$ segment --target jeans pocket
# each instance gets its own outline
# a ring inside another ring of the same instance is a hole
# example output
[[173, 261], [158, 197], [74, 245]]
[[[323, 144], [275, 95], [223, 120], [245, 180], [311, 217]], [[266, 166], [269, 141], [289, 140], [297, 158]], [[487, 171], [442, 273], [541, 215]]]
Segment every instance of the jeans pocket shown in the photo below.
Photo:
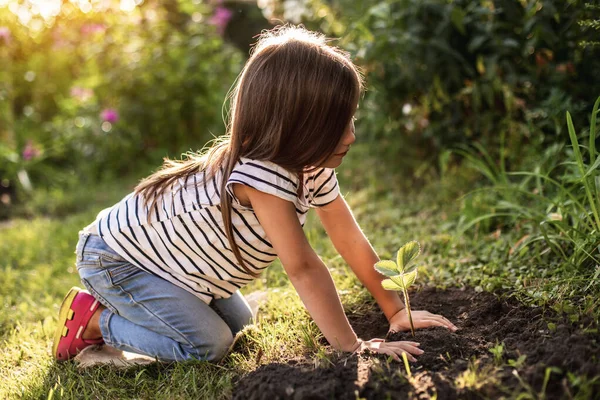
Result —
[[111, 312], [115, 314], [120, 315], [118, 311], [101, 293], [105, 293], [105, 290], [101, 289], [105, 286], [103, 285], [99, 286], [100, 291], [96, 290], [97, 286], [93, 285], [91, 281], [96, 280], [92, 276], [90, 280], [83, 277], [80, 278], [82, 282], [85, 287], [90, 293], [95, 298], [103, 305], [108, 308]]
[[106, 258], [101, 257], [101, 265], [105, 268], [112, 285], [118, 285], [138, 274], [143, 272], [145, 272], [138, 267], [128, 262], [115, 262]]
[[79, 257], [77, 258], [76, 262], [76, 266], [78, 270], [84, 268], [101, 268], [100, 257], [98, 254], [91, 253], [91, 254], [87, 253], [89, 254], [83, 254]]

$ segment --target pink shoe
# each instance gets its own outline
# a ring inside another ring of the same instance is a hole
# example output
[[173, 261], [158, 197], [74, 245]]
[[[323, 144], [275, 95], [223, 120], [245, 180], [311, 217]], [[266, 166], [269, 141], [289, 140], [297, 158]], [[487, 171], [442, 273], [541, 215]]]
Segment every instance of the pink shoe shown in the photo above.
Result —
[[57, 328], [55, 334], [53, 346], [53, 357], [59, 361], [65, 361], [73, 357], [86, 347], [96, 344], [104, 344], [103, 339], [84, 340], [81, 336], [87, 326], [89, 321], [100, 304], [96, 299], [87, 292], [77, 287], [72, 287], [65, 297], [60, 307]]

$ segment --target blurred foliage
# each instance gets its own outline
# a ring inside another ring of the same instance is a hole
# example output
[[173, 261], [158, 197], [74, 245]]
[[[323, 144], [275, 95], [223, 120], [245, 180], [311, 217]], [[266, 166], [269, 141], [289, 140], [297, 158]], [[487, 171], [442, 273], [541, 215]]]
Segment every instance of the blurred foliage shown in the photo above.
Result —
[[[19, 9], [0, 6], [0, 133], [0, 218], [7, 213], [7, 203], [44, 196], [28, 194], [34, 189], [52, 190], [120, 177], [132, 169], [146, 172], [166, 155], [177, 157], [181, 152], [201, 148], [208, 139], [224, 132], [221, 111], [226, 91], [234, 81], [248, 50], [244, 42], [274, 21], [291, 21], [342, 39], [336, 43], [350, 51], [367, 76], [368, 91], [358, 111], [358, 138], [370, 143], [373, 152], [388, 159], [390, 166], [411, 171], [418, 178], [442, 176], [457, 163], [452, 150], [476, 142], [496, 161], [500, 156], [507, 167], [533, 169], [544, 149], [566, 142], [564, 114], [568, 109], [578, 122], [587, 119], [592, 100], [599, 94], [600, 47], [586, 44], [597, 40], [598, 8], [583, 0], [395, 0], [261, 0], [257, 6], [233, 1], [167, 0], [127, 1], [142, 4], [127, 11], [118, 10], [119, 0], [107, 1], [117, 7], [83, 11], [69, 2], [57, 1], [63, 5], [56, 16], [46, 20], [37, 15], [24, 23]], [[4, 0], [23, 5], [31, 0]]]
[[584, 125], [579, 121], [573, 122], [570, 112], [566, 114], [567, 130], [564, 135], [570, 138], [570, 147], [557, 143], [541, 152], [536, 167], [531, 170], [509, 171], [502, 161], [498, 167], [487, 151], [480, 146], [466, 147], [460, 152], [469, 166], [487, 178], [488, 185], [467, 195], [462, 203], [458, 225], [461, 234], [470, 229], [474, 229], [474, 235], [492, 235], [498, 239], [503, 230], [521, 237], [510, 247], [507, 259], [529, 265], [550, 265], [553, 274], [565, 273], [590, 284], [585, 285], [585, 293], [594, 285], [600, 275], [600, 157], [595, 145], [597, 137], [597, 122], [600, 106], [600, 97], [597, 98], [590, 116], [590, 126], [577, 136], [576, 126]]
[[579, 119], [600, 91], [600, 82], [596, 77], [600, 67], [599, 51], [578, 45], [594, 33], [577, 23], [593, 14], [593, 10], [579, 0], [384, 0], [376, 3], [350, 0], [309, 0], [309, 10], [302, 14], [310, 27], [327, 30], [330, 35], [343, 37], [341, 44], [352, 52], [367, 76], [368, 91], [360, 111], [360, 135], [374, 142], [374, 151], [384, 152], [398, 165], [412, 169], [417, 175], [432, 170], [432, 165], [439, 171], [448, 160], [446, 150], [464, 143], [477, 141], [497, 155], [500, 137], [504, 136], [509, 163], [534, 162], [539, 149], [564, 140], [564, 113], [568, 109]]
[[[385, 159], [385, 165], [411, 171], [415, 178], [433, 178], [439, 188], [456, 173], [456, 162], [481, 173], [481, 180], [460, 183], [476, 190], [460, 199], [460, 211], [454, 222], [461, 237], [467, 229], [477, 238], [488, 235], [499, 241], [504, 230], [522, 235], [511, 247], [506, 260], [549, 267], [555, 273], [579, 271], [583, 279], [594, 281], [598, 277], [600, 242], [598, 219], [600, 181], [596, 148], [600, 147], [594, 129], [598, 108], [591, 113], [593, 101], [600, 95], [600, 48], [592, 44], [598, 40], [598, 7], [581, 0], [387, 0], [376, 2], [346, 0], [306, 0], [296, 13], [310, 28], [324, 30], [331, 36], [341, 37], [340, 44], [351, 52], [366, 74], [368, 90], [359, 110], [357, 137], [369, 142], [372, 152]], [[568, 127], [564, 116], [568, 111], [583, 129]]]
[[224, 44], [218, 24], [210, 20], [215, 7], [195, 1], [147, 1], [128, 13], [113, 9], [86, 13], [69, 3], [64, 3], [59, 14], [50, 20], [35, 15], [27, 24], [8, 8], [0, 8], [0, 154], [0, 218], [15, 201], [15, 193], [27, 198], [32, 188], [52, 189], [77, 184], [93, 184], [97, 179], [116, 178], [127, 172], [139, 170], [140, 165], [158, 165], [163, 156], [177, 156], [185, 151], [200, 148], [213, 136], [224, 132], [221, 107], [227, 91], [240, 69], [242, 58], [237, 50]]
[[592, 11], [594, 13], [592, 15], [588, 15], [583, 19], [579, 21], [580, 26], [582, 26], [584, 30], [588, 31], [590, 37], [582, 40], [579, 44], [583, 47], [590, 47], [594, 46], [596, 47], [600, 46], [600, 33], [597, 31], [600, 31], [600, 5], [595, 5], [591, 3], [586, 3], [585, 6], [588, 10]]

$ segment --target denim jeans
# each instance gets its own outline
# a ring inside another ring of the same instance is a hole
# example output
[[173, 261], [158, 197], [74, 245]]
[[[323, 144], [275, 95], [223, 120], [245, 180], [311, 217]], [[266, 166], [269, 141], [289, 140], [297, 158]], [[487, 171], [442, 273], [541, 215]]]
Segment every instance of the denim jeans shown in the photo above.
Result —
[[92, 295], [107, 308], [100, 315], [100, 329], [105, 342], [114, 348], [150, 356], [162, 361], [181, 361], [191, 359], [215, 361], [223, 357], [233, 341], [233, 336], [253, 319], [249, 305], [238, 291], [228, 299], [214, 299], [208, 304], [189, 292], [157, 276], [147, 272], [130, 263], [115, 252], [97, 235], [82, 231], [79, 235], [79, 240], [76, 251], [77, 257], [76, 265], [83, 284]]

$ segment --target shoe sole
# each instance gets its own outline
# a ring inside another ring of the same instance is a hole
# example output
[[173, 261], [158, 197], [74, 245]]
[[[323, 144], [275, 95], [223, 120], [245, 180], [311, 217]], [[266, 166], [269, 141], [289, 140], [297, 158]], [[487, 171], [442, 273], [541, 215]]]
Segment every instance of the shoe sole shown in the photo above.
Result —
[[58, 355], [57, 353], [59, 344], [62, 337], [67, 336], [68, 332], [68, 328], [66, 326], [66, 322], [73, 319], [74, 311], [70, 308], [77, 294], [82, 290], [77, 287], [72, 287], [64, 298], [62, 302], [59, 310], [59, 314], [56, 331], [55, 332], [52, 353], [54, 358], [58, 360]]

